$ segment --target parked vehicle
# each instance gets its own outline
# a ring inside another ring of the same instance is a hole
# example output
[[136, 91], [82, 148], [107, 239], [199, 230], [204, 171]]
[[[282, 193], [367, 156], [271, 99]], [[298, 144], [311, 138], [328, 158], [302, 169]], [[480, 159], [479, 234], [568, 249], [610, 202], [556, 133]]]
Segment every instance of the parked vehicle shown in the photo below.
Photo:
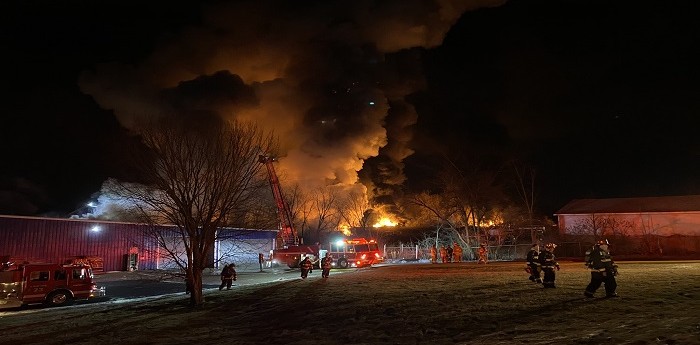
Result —
[[93, 282], [94, 277], [91, 266], [84, 264], [27, 263], [23, 264], [4, 263], [0, 269], [0, 309], [19, 307], [26, 304], [42, 303], [52, 306], [68, 305], [75, 300], [86, 300], [91, 298], [102, 297], [106, 295], [104, 287], [99, 287]]
[[363, 238], [345, 239], [335, 243], [331, 243], [328, 249], [323, 249], [319, 244], [307, 245], [302, 243], [294, 226], [290, 210], [284, 197], [281, 188], [273, 163], [277, 160], [271, 156], [259, 155], [259, 162], [265, 165], [268, 172], [268, 177], [276, 203], [280, 220], [280, 228], [270, 260], [272, 265], [286, 265], [291, 268], [297, 268], [302, 259], [307, 257], [318, 266], [320, 258], [324, 257], [326, 252], [330, 252], [334, 260], [334, 265], [341, 268], [368, 266], [375, 262], [383, 260], [376, 241], [372, 240], [368, 241]]
[[301, 241], [295, 228], [292, 221], [291, 211], [284, 198], [278, 178], [274, 168], [273, 162], [277, 159], [271, 156], [259, 155], [259, 162], [265, 165], [268, 172], [268, 176], [273, 195], [275, 199], [280, 222], [279, 224], [280, 228], [275, 243], [275, 248], [271, 254], [271, 264], [278, 265], [284, 264], [291, 268], [299, 267], [300, 260], [305, 257], [310, 257], [311, 261], [316, 261], [318, 258], [319, 245], [304, 245]]
[[379, 248], [378, 243], [374, 240], [367, 240], [364, 238], [356, 238], [352, 239], [345, 239], [330, 243], [330, 250], [320, 249], [320, 257], [324, 257], [328, 251], [333, 259], [333, 266], [340, 268], [357, 267], [362, 267], [369, 266], [375, 263], [383, 261], [382, 253]]

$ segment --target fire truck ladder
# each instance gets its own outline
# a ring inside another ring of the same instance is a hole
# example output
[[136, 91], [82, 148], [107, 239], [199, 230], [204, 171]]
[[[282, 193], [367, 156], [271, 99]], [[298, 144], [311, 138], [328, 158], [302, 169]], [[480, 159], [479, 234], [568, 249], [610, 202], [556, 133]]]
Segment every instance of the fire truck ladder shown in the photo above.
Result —
[[266, 166], [272, 191], [273, 195], [275, 199], [280, 220], [280, 230], [277, 237], [277, 246], [280, 248], [299, 244], [299, 239], [296, 231], [293, 227], [291, 213], [283, 196], [278, 178], [274, 168], [273, 163], [276, 159], [270, 156], [260, 155], [258, 161]]

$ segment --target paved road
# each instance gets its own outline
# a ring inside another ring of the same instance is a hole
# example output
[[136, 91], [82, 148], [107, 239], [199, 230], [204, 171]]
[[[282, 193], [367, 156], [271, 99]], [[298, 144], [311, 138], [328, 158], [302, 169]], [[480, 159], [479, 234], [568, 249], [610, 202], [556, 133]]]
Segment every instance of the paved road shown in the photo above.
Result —
[[[86, 301], [76, 301], [73, 305], [82, 305], [100, 303], [118, 303], [145, 298], [157, 298], [161, 296], [185, 295], [185, 284], [182, 278], [164, 271], [138, 271], [128, 272], [121, 271], [117, 272], [96, 273], [94, 281], [100, 286], [106, 288], [106, 298], [93, 299]], [[249, 268], [236, 271], [238, 278], [233, 285], [233, 293], [239, 287], [291, 280], [301, 279], [299, 269], [277, 268], [266, 268], [261, 272]], [[218, 293], [218, 287], [220, 283], [219, 271], [214, 271], [204, 275], [203, 280], [204, 293]], [[6, 315], [29, 312], [42, 312], [50, 309], [41, 304], [35, 304], [16, 309], [0, 309], [0, 318]], [[371, 268], [350, 268], [348, 269], [333, 269], [330, 274], [332, 279], [333, 275], [350, 273], [360, 270], [365, 270]], [[308, 275], [310, 280], [320, 279], [321, 270], [317, 269]], [[377, 266], [383, 266], [388, 264], [378, 264]]]
[[[185, 292], [185, 284], [182, 278], [174, 276], [162, 271], [135, 271], [133, 272], [113, 272], [96, 274], [95, 280], [98, 285], [105, 287], [109, 299], [127, 299], [148, 297]], [[237, 272], [237, 279], [234, 283], [234, 287], [260, 284], [264, 283], [294, 279], [300, 279], [298, 270], [274, 268], [276, 269], [266, 269], [261, 272]], [[220, 278], [218, 272], [212, 272], [203, 276], [203, 287], [204, 291], [217, 289], [220, 283]], [[320, 276], [320, 270], [311, 274], [312, 279]]]
[[[185, 292], [185, 283], [181, 277], [177, 277], [162, 271], [136, 271], [132, 272], [112, 272], [96, 274], [95, 280], [98, 285], [106, 287], [106, 293], [109, 299], [131, 299]], [[233, 290], [237, 287], [297, 279], [301, 279], [299, 269], [291, 269], [286, 268], [265, 268], [262, 273], [257, 270], [237, 270], [237, 281], [233, 282]], [[218, 270], [204, 275], [203, 280], [203, 290], [208, 291], [215, 291], [221, 282]], [[349, 268], [347, 269], [333, 269], [329, 275], [349, 273], [367, 268]], [[308, 279], [320, 279], [321, 269], [316, 269], [310, 274]]]
[[[115, 272], [97, 273], [94, 280], [100, 286], [106, 288], [106, 298], [93, 299], [86, 301], [76, 301], [74, 305], [124, 301], [143, 298], [155, 298], [159, 296], [178, 294], [185, 295], [185, 284], [182, 278], [164, 271], [142, 271], [124, 272]], [[262, 271], [237, 271], [237, 279], [233, 285], [232, 289], [243, 286], [256, 285], [278, 281], [301, 279], [299, 269], [277, 268], [267, 268]], [[204, 275], [203, 280], [203, 287], [205, 294], [211, 292], [217, 292], [220, 281], [219, 271], [214, 271]], [[34, 305], [24, 306], [20, 310], [31, 311], [39, 311], [47, 308], [39, 303]], [[331, 271], [331, 275], [356, 271], [358, 269], [335, 269]], [[310, 274], [308, 279], [320, 279], [321, 270], [315, 270]], [[0, 311], [0, 316], [6, 312], [16, 312], [16, 309], [5, 309]]]

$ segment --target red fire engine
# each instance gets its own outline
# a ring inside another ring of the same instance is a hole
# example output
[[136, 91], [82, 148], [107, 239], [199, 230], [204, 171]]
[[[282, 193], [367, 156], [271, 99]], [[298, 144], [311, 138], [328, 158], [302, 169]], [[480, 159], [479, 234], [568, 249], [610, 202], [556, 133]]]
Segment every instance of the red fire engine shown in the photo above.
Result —
[[375, 240], [367, 240], [364, 238], [356, 238], [354, 239], [346, 239], [335, 242], [331, 242], [329, 246], [330, 250], [321, 249], [319, 254], [323, 258], [328, 251], [334, 259], [333, 265], [338, 268], [359, 267], [369, 266], [375, 263], [383, 261], [382, 254]]
[[93, 273], [91, 267], [85, 264], [65, 264], [37, 263], [15, 264], [7, 262], [0, 267], [0, 309], [19, 307], [26, 304], [42, 303], [53, 306], [66, 305], [73, 301], [105, 296], [105, 287], [98, 287], [93, 281]]
[[[280, 220], [280, 230], [277, 236], [275, 249], [271, 252], [271, 264], [284, 264], [291, 268], [297, 268], [302, 258], [306, 256], [318, 264], [319, 258], [323, 257], [328, 250], [324, 250], [318, 245], [302, 245], [293, 224], [291, 213], [283, 196], [279, 182], [273, 164], [275, 159], [271, 157], [260, 155], [258, 161], [266, 166], [270, 183], [277, 207]], [[363, 238], [331, 243], [329, 249], [335, 265], [340, 268], [368, 266], [377, 261], [381, 261], [382, 257], [377, 244], [374, 240], [368, 241]]]
[[283, 196], [279, 182], [273, 164], [276, 159], [268, 156], [260, 155], [258, 161], [266, 166], [270, 183], [277, 207], [280, 220], [280, 228], [275, 243], [275, 248], [272, 253], [270, 261], [274, 264], [286, 264], [289, 268], [294, 268], [298, 267], [302, 257], [307, 256], [314, 262], [318, 259], [319, 246], [315, 245], [302, 245], [296, 231], [293, 226], [291, 212]]

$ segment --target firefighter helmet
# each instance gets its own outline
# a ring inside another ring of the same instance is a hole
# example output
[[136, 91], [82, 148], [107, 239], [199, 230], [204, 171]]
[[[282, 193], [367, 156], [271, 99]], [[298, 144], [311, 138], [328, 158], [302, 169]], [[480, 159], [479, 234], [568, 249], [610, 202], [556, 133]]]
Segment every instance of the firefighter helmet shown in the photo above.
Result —
[[609, 245], [609, 243], [607, 239], [602, 239], [604, 240], [598, 240], [596, 243], [597, 246], [604, 245]]
[[551, 250], [555, 248], [556, 248], [556, 244], [552, 243], [547, 243], [545, 246], [545, 248]]

